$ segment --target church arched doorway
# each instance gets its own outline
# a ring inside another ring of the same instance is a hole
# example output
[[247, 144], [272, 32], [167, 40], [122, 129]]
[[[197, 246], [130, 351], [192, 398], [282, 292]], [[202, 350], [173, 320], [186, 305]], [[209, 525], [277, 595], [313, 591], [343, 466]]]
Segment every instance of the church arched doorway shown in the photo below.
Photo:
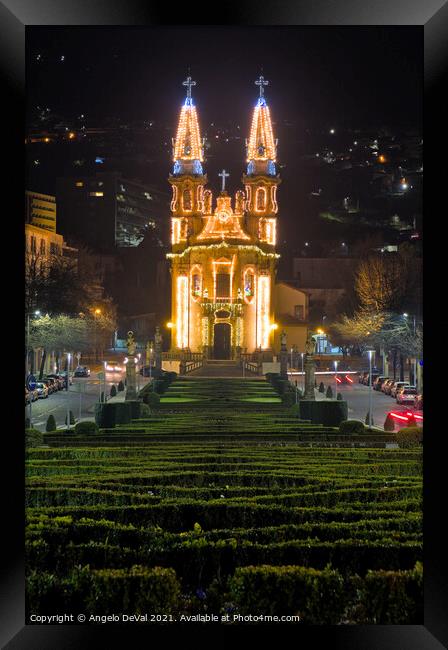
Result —
[[214, 359], [231, 359], [231, 325], [228, 323], [222, 322], [214, 324], [214, 336], [213, 355]]

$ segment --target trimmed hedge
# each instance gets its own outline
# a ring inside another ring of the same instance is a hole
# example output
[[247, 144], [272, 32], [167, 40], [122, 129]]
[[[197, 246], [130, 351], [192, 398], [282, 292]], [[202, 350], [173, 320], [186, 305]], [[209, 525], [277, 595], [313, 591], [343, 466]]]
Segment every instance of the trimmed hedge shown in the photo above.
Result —
[[340, 423], [339, 428], [339, 433], [344, 434], [353, 434], [358, 435], [366, 433], [366, 428], [363, 422], [358, 420], [345, 420]]
[[51, 413], [48, 417], [46, 425], [46, 432], [52, 432], [57, 430], [55, 417]]
[[88, 435], [95, 435], [99, 433], [99, 428], [97, 424], [93, 421], [81, 421], [83, 422], [78, 422], [75, 426], [74, 430], [75, 434]]
[[322, 424], [326, 426], [339, 426], [342, 421], [347, 420], [348, 410], [347, 402], [338, 400], [328, 401], [323, 401], [305, 400], [303, 399], [299, 401], [299, 418], [306, 420], [310, 420], [312, 424]]
[[39, 446], [43, 444], [43, 433], [35, 428], [27, 428], [25, 431], [25, 447], [35, 447]]
[[160, 402], [160, 395], [155, 392], [146, 392], [143, 397], [144, 404], [148, 406], [150, 410], [159, 408]]
[[27, 579], [27, 611], [43, 614], [60, 611], [64, 609], [68, 611], [78, 608], [93, 614], [101, 614], [106, 615], [118, 612], [142, 614], [148, 612], [156, 614], [170, 613], [178, 603], [180, 591], [180, 585], [173, 568], [149, 567], [136, 565], [125, 569], [113, 569], [91, 570], [87, 567], [73, 570], [67, 577], [63, 578], [47, 572], [31, 572]]
[[400, 448], [409, 448], [419, 446], [423, 443], [423, 427], [404, 427], [398, 431], [395, 435], [397, 441]]
[[231, 597], [238, 606], [239, 613], [277, 615], [300, 614], [302, 623], [315, 624], [337, 624], [341, 619], [345, 605], [343, 577], [337, 571], [328, 569], [320, 570], [299, 566], [279, 566], [262, 565], [258, 566], [249, 566], [236, 569], [234, 576], [229, 580]]
[[423, 571], [421, 562], [417, 562], [413, 570], [405, 571], [387, 571], [381, 570], [375, 571], [369, 570], [361, 585], [362, 601], [364, 609], [365, 623], [370, 624], [399, 624], [423, 624]]

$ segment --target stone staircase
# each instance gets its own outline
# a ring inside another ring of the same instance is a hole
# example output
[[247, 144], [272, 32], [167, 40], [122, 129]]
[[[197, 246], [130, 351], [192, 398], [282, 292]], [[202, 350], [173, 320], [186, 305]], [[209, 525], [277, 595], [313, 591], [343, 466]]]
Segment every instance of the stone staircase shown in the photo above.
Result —
[[239, 361], [229, 360], [206, 360], [202, 367], [189, 373], [186, 377], [205, 377], [222, 378], [229, 377], [242, 378], [242, 369]]

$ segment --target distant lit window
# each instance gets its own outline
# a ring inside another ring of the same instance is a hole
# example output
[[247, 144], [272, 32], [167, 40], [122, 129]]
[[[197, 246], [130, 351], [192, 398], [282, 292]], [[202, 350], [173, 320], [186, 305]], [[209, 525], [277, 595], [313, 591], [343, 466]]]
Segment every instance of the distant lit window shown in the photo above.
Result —
[[80, 181], [75, 183], [76, 187], [83, 187], [84, 185], [84, 183]]
[[102, 157], [97, 156], [95, 159], [95, 163], [98, 164], [103, 164], [104, 162], [104, 158]]
[[144, 195], [146, 199], [151, 200], [152, 200], [152, 196], [147, 192], [144, 192]]
[[104, 195], [104, 193], [102, 192], [91, 192], [88, 194], [92, 197], [103, 197]]

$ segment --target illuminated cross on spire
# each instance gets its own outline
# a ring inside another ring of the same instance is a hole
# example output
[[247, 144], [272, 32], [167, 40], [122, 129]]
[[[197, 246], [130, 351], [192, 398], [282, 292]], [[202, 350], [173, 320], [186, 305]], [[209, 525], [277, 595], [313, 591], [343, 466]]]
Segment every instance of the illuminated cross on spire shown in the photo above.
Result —
[[222, 190], [220, 191], [224, 192], [225, 190], [225, 181], [226, 177], [229, 177], [229, 172], [228, 174], [224, 168], [222, 171], [218, 176], [222, 177]]
[[261, 98], [264, 94], [264, 86], [267, 86], [269, 83], [269, 81], [265, 80], [263, 76], [261, 74], [259, 78], [256, 82], [255, 80], [255, 85], [259, 86], [260, 92], [260, 96]]
[[196, 85], [196, 81], [192, 81], [191, 76], [188, 76], [186, 80], [182, 82], [182, 85], [187, 87], [187, 97], [190, 98], [191, 98], [191, 87]]

